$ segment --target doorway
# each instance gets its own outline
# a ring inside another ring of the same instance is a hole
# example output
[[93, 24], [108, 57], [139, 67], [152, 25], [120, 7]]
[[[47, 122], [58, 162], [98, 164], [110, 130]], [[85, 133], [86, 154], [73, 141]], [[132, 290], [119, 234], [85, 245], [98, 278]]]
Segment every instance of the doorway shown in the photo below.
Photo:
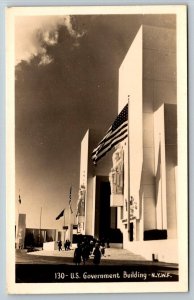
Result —
[[134, 239], [134, 226], [133, 222], [130, 222], [129, 234], [130, 236], [130, 241], [133, 241]]
[[117, 207], [110, 207], [110, 193], [111, 193], [109, 180], [108, 177], [97, 176], [96, 181], [96, 193], [95, 214], [95, 237], [101, 240], [102, 239], [108, 239], [110, 242], [115, 243], [122, 243], [123, 241], [123, 237], [121, 232], [117, 227]]

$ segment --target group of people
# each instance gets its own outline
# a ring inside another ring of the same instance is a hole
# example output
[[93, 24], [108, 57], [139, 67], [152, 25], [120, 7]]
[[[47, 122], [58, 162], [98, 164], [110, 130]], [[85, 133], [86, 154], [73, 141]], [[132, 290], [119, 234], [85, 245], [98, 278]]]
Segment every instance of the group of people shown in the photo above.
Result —
[[71, 244], [70, 240], [66, 240], [64, 244], [65, 251], [70, 250], [72, 249], [70, 248]]
[[[71, 244], [70, 240], [66, 240], [64, 244], [65, 251], [70, 250], [72, 250], [70, 248]], [[58, 242], [58, 250], [61, 251], [62, 251], [62, 242], [60, 239]]]
[[[85, 266], [87, 259], [88, 261], [90, 257], [93, 257], [93, 262], [95, 265], [99, 265], [101, 260], [101, 256], [105, 256], [105, 241], [106, 240], [102, 239], [103, 240], [89, 239], [85, 237], [77, 243], [77, 246], [74, 252], [74, 256], [73, 260], [76, 265], [80, 265], [82, 262]], [[64, 244], [64, 247], [65, 251], [70, 250], [71, 243], [70, 240], [66, 240]], [[62, 252], [62, 242], [60, 239], [58, 242], [58, 250]], [[107, 239], [107, 248], [110, 248], [109, 243]]]
[[95, 265], [99, 265], [101, 260], [101, 256], [105, 256], [105, 245], [104, 241], [89, 240], [85, 239], [83, 241], [78, 243], [77, 246], [77, 247], [74, 252], [74, 262], [76, 265], [80, 265], [82, 261], [85, 266], [86, 261], [91, 257], [89, 256], [93, 256], [93, 262]]

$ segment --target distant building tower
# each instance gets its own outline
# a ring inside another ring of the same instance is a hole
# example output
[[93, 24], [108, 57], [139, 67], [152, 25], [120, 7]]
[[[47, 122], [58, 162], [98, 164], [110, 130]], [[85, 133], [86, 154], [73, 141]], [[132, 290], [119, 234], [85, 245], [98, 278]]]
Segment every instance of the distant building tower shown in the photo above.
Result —
[[19, 249], [23, 249], [24, 247], [25, 238], [26, 230], [26, 214], [19, 214], [18, 217], [18, 224], [16, 228], [16, 248]]

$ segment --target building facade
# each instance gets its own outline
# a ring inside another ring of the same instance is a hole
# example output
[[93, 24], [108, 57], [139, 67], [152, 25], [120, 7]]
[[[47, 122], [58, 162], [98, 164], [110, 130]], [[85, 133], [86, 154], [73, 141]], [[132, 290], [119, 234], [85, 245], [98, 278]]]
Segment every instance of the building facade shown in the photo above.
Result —
[[167, 262], [178, 262], [177, 230], [176, 185], [178, 171], [177, 158], [177, 114], [176, 59], [176, 34], [175, 30], [165, 28], [148, 26], [141, 26], [119, 69], [118, 108], [118, 114], [128, 102], [128, 137], [120, 143], [100, 162], [98, 167], [92, 166], [91, 157], [91, 152], [96, 146], [92, 140], [93, 134], [89, 130], [82, 141], [81, 152], [80, 184], [85, 188], [84, 205], [84, 213], [78, 217], [78, 226], [82, 221], [82, 233], [94, 235], [98, 238], [104, 236], [114, 243], [141, 255], [150, 260], [155, 259]]

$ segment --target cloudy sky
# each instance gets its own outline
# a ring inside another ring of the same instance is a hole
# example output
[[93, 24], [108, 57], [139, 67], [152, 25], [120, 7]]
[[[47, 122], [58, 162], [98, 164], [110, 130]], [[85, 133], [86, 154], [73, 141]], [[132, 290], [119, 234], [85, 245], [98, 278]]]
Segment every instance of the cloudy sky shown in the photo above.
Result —
[[72, 206], [75, 214], [79, 183], [80, 151], [80, 143], [85, 133], [88, 128], [97, 128], [102, 137], [117, 115], [118, 83], [118, 70], [139, 28], [143, 24], [175, 28], [175, 17], [171, 15], [166, 16], [156, 15], [90, 15], [86, 16], [28, 16], [16, 17], [15, 24], [15, 53], [16, 75], [15, 92], [16, 148], [16, 204], [20, 193], [22, 202], [19, 211], [27, 214], [27, 227], [38, 227], [41, 206], [42, 208], [42, 228], [60, 228], [62, 220], [54, 221], [56, 217], [65, 206], [68, 210], [68, 199], [70, 186], [72, 185]]

